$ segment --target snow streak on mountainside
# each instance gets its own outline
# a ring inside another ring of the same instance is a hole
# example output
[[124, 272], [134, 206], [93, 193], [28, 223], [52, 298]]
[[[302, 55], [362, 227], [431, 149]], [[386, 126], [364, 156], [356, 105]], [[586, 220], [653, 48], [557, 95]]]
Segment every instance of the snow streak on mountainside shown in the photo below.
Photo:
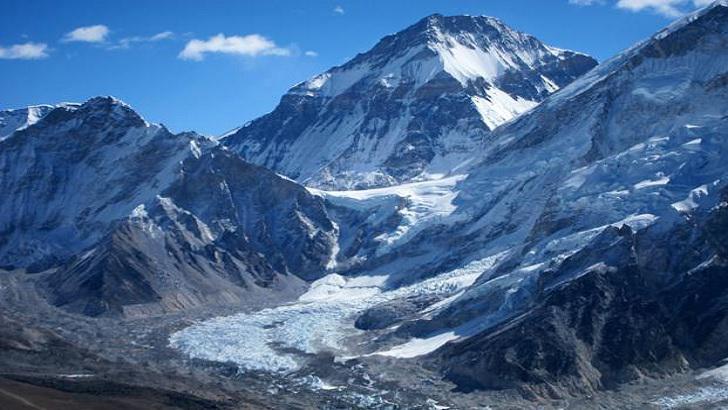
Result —
[[589, 56], [547, 46], [533, 37], [513, 30], [495, 18], [462, 16], [448, 17], [433, 15], [400, 32], [382, 39], [374, 48], [343, 65], [332, 69], [292, 88], [273, 112], [248, 124], [222, 139], [223, 144], [240, 153], [247, 160], [270, 168], [309, 186], [322, 188], [345, 189], [386, 186], [407, 181], [438, 178], [472, 161], [481, 150], [491, 130], [533, 107], [551, 93], [566, 85], [596, 65]]
[[35, 123], [53, 109], [55, 107], [48, 105], [40, 105], [38, 106], [32, 106], [24, 108], [0, 111], [0, 141], [1, 141], [8, 137], [14, 132], [25, 128]]

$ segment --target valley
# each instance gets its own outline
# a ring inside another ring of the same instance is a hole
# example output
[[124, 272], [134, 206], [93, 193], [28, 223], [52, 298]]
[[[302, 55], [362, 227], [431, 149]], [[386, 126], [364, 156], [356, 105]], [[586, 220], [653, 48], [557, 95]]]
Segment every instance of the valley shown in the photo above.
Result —
[[176, 133], [147, 121], [129, 105], [114, 97], [0, 112], [0, 406], [51, 408], [64, 401], [82, 408], [264, 408], [481, 409], [721, 408], [727, 405], [728, 266], [728, 2], [722, 0], [682, 18], [646, 40], [600, 64], [586, 54], [554, 48], [491, 17], [432, 15], [379, 41], [371, 50], [291, 88], [274, 111], [219, 138], [188, 132]]

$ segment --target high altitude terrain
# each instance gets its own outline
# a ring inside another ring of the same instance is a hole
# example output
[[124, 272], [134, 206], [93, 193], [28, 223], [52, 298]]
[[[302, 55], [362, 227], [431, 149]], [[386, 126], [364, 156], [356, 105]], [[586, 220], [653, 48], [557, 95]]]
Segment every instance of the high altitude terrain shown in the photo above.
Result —
[[[149, 381], [170, 401], [170, 391], [185, 390], [201, 397], [174, 397], [203, 407], [237, 405], [371, 408], [437, 406], [673, 408], [725, 405], [728, 315], [728, 199], [726, 155], [728, 148], [728, 3], [722, 0], [680, 21], [599, 66], [586, 55], [553, 48], [492, 18], [431, 16], [379, 42], [373, 49], [288, 91], [275, 111], [218, 140], [191, 133], [172, 134], [162, 126], [146, 122], [127, 105], [112, 98], [1, 113], [0, 176], [0, 261], [9, 271], [2, 277], [2, 317], [9, 330], [2, 365], [26, 378], [74, 368], [94, 381], [115, 373], [115, 383]], [[43, 360], [51, 344], [65, 352], [51, 364]]]
[[398, 183], [442, 177], [466, 163], [475, 161], [493, 129], [536, 105], [546, 97], [595, 66], [596, 61], [585, 55], [548, 46], [531, 36], [511, 29], [498, 19], [485, 17], [431, 15], [403, 31], [384, 38], [368, 52], [292, 88], [273, 112], [247, 124], [223, 139], [223, 144], [238, 152], [248, 161], [265, 166], [309, 186], [333, 189], [344, 189], [389, 186]]

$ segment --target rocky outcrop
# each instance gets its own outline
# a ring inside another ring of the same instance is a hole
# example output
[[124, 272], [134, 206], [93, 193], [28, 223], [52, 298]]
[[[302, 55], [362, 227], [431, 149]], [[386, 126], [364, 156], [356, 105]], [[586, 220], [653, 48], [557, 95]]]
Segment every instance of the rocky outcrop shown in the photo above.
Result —
[[[679, 223], [669, 228], [657, 225], [637, 235], [627, 229], [616, 232], [615, 241], [609, 248], [584, 250], [571, 257], [559, 269], [542, 275], [538, 297], [521, 315], [460, 343], [453, 343], [440, 350], [437, 355], [446, 377], [466, 391], [476, 389], [516, 389], [531, 396], [558, 398], [612, 388], [639, 378], [716, 365], [728, 354], [728, 349], [720, 342], [728, 330], [728, 264], [722, 242], [714, 239], [712, 232], [725, 230], [726, 208], [721, 206], [702, 217], [699, 223]], [[672, 262], [654, 261], [653, 246], [668, 244], [676, 254]], [[566, 282], [561, 281], [573, 265], [593, 265], [578, 277]], [[613, 260], [610, 265], [597, 265], [605, 258], [602, 251], [628, 256]]]

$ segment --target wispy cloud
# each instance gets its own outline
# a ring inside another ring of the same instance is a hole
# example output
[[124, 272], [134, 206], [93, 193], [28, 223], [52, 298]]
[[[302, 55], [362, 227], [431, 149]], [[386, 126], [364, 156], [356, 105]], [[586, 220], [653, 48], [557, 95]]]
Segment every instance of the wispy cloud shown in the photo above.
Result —
[[569, 3], [574, 5], [585, 6], [589, 6], [599, 4], [603, 4], [605, 0], [569, 0]]
[[304, 55], [308, 57], [317, 57], [319, 55], [318, 52], [310, 50], [304, 52]]
[[174, 33], [170, 31], [165, 31], [156, 34], [148, 38], [148, 40], [154, 42], [154, 41], [158, 41], [170, 39], [174, 38]]
[[338, 5], [334, 7], [333, 12], [337, 14], [341, 15], [345, 14], [345, 10], [344, 9], [341, 5]]
[[273, 56], [287, 56], [291, 55], [291, 50], [277, 46], [275, 42], [259, 34], [253, 34], [242, 36], [226, 36], [221, 33], [206, 40], [194, 39], [189, 41], [183, 50], [179, 53], [178, 57], [185, 60], [201, 61], [207, 53], [217, 53], [239, 55], [253, 57], [264, 55]]
[[[616, 6], [617, 8], [634, 12], [649, 11], [668, 17], [674, 18], [683, 15], [693, 9], [698, 7], [702, 7], [711, 4], [714, 0], [616, 0]], [[600, 4], [605, 4], [606, 0], [569, 0], [570, 4], [585, 6]]]
[[133, 44], [144, 43], [148, 43], [157, 42], [165, 40], [170, 40], [174, 38], [174, 33], [170, 31], [165, 31], [149, 36], [136, 36], [123, 38], [116, 44], [108, 48], [115, 49], [125, 49], [130, 48]]
[[92, 26], [79, 27], [68, 33], [62, 38], [62, 42], [78, 42], [101, 43], [105, 41], [110, 31], [108, 27], [104, 25], [94, 25]]
[[25, 43], [12, 45], [8, 47], [4, 47], [0, 46], [0, 59], [9, 59], [32, 60], [47, 58], [48, 56], [47, 50], [48, 46], [43, 43], [36, 43], [29, 42]]

